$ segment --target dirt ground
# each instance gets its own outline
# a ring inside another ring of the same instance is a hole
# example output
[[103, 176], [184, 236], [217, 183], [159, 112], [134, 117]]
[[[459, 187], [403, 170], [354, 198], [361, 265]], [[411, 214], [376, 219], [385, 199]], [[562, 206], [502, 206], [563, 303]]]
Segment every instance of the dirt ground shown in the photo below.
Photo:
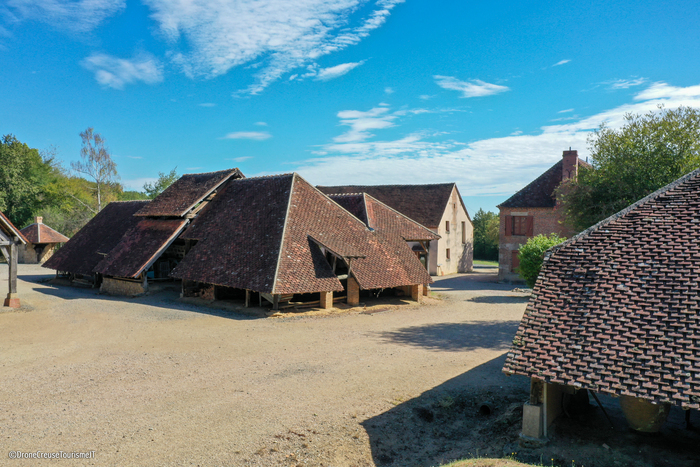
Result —
[[[481, 268], [474, 273], [443, 277], [433, 286], [433, 297], [423, 306], [407, 302], [377, 300], [356, 308], [317, 313], [247, 315], [235, 311], [235, 303], [223, 310], [179, 299], [178, 289], [166, 287], [148, 296], [128, 299], [99, 295], [95, 290], [52, 284], [52, 272], [33, 265], [20, 265], [19, 290], [23, 305], [19, 310], [0, 308], [0, 465], [60, 465], [61, 461], [7, 460], [8, 451], [95, 451], [93, 459], [64, 461], [72, 465], [327, 466], [434, 466], [460, 458], [512, 456], [520, 460], [541, 461], [546, 465], [617, 465], [699, 465], [688, 452], [699, 445], [697, 433], [680, 427], [683, 416], [675, 413], [670, 435], [679, 439], [670, 458], [677, 464], [656, 463], [647, 446], [664, 453], [666, 438], [640, 439], [625, 430], [611, 400], [605, 400], [617, 428], [601, 431], [599, 409], [559, 424], [550, 444], [541, 450], [521, 450], [517, 444], [523, 404], [530, 384], [524, 377], [506, 377], [499, 371], [527, 302], [527, 296], [495, 282], [495, 270]], [[7, 267], [0, 264], [0, 296], [6, 291]], [[592, 422], [593, 430], [578, 429], [584, 419]]]

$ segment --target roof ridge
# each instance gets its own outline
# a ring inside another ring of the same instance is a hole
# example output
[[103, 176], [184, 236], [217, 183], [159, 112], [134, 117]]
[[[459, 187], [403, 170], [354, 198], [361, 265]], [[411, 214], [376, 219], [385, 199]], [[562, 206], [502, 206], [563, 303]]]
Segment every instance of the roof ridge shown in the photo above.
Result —
[[218, 171], [207, 172], [197, 173], [187, 173], [180, 176], [181, 177], [188, 176], [205, 175], [209, 175], [228, 172], [238, 171], [240, 172], [239, 168], [235, 167], [234, 168], [218, 170]]
[[593, 232], [598, 230], [614, 221], [623, 217], [632, 211], [665, 193], [700, 175], [700, 167], [690, 172], [674, 181], [642, 198], [634, 203], [603, 220], [584, 230], [565, 241], [548, 249], [545, 256], [545, 262], [551, 254], [563, 247], [567, 246], [581, 238], [586, 236]]
[[292, 203], [292, 199], [294, 195], [294, 184], [297, 174], [292, 172], [292, 176], [289, 190], [289, 194], [286, 211], [285, 210], [284, 222], [281, 236], [279, 249], [277, 261], [275, 267], [275, 272], [273, 278], [271, 291], [272, 290], [273, 295], [277, 287], [277, 281], [279, 273], [279, 270], [283, 252], [283, 248], [285, 243], [285, 236], [287, 231], [287, 227], [289, 219], [289, 215]]
[[427, 230], [441, 238], [441, 236], [427, 227], [405, 215], [388, 205], [375, 198], [369, 194], [363, 193], [366, 201], [367, 196], [368, 197], [397, 214], [420, 227]]
[[455, 185], [457, 182], [442, 182], [444, 183], [422, 184], [389, 184], [367, 185], [318, 185], [316, 186], [322, 188], [345, 187], [407, 187], [414, 187], [418, 186], [423, 187], [434, 186], [438, 186]]
[[233, 180], [239, 182], [246, 181], [263, 179], [267, 179], [279, 177], [283, 177], [293, 175], [299, 175], [295, 172], [290, 172], [288, 173], [276, 174], [266, 175], [262, 175], [253, 177], [249, 177], [237, 179]]

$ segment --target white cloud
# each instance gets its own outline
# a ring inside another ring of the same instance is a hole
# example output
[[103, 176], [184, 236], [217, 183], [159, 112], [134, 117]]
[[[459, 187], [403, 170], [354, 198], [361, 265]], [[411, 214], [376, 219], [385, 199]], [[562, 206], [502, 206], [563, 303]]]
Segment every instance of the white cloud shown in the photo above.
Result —
[[387, 94], [393, 94], [395, 92], [393, 88], [391, 87], [385, 87], [384, 92]]
[[222, 139], [246, 139], [262, 141], [271, 138], [272, 135], [267, 132], [232, 132], [223, 137]]
[[94, 54], [88, 57], [81, 62], [82, 66], [95, 74], [95, 78], [100, 84], [117, 89], [123, 89], [126, 84], [131, 84], [138, 81], [142, 81], [148, 84], [154, 84], [163, 81], [162, 66], [158, 60], [149, 54], [141, 53], [130, 59], [123, 59], [104, 54]]
[[254, 158], [251, 156], [241, 156], [243, 157], [239, 157], [231, 159], [230, 160], [237, 162], [242, 162]]
[[267, 126], [269, 125], [265, 122], [261, 121], [257, 122], [255, 122], [255, 125], [260, 126]]
[[[657, 110], [661, 103], [667, 108], [682, 106], [700, 107], [700, 86], [676, 87], [663, 83], [656, 83], [634, 96], [633, 102], [564, 124], [543, 126], [537, 134], [514, 134], [504, 137], [486, 139], [465, 143], [452, 140], [435, 141], [435, 133], [425, 132], [412, 133], [395, 140], [372, 140], [368, 137], [347, 141], [337, 138], [313, 152], [319, 156], [305, 161], [296, 169], [313, 184], [334, 185], [341, 184], [434, 183], [456, 181], [463, 196], [502, 195], [505, 199], [534, 179], [560, 159], [563, 150], [570, 148], [578, 150], [580, 158], [588, 155], [587, 138], [603, 121], [611, 128], [621, 127], [626, 113], [643, 114]], [[376, 118], [396, 116], [387, 112], [368, 116], [368, 112], [346, 111], [338, 117]], [[398, 120], [392, 119], [385, 127], [398, 125]]]
[[364, 60], [363, 61], [346, 63], [331, 67], [320, 69], [317, 74], [315, 80], [325, 81], [337, 78], [346, 74], [353, 69], [363, 64]]
[[209, 108], [214, 107], [217, 105], [214, 103], [202, 103], [198, 104], [200, 107], [204, 107]]
[[[292, 2], [284, 0], [144, 0], [151, 10], [151, 16], [158, 24], [160, 33], [172, 43], [172, 58], [190, 77], [199, 76], [212, 77], [224, 74], [234, 67], [253, 62], [262, 62], [263, 66], [255, 76], [255, 82], [241, 93], [257, 94], [291, 70], [313, 63], [320, 57], [343, 49], [360, 41], [385, 22], [394, 7], [405, 0], [299, 0]], [[186, 48], [178, 50], [180, 43]]]
[[468, 81], [462, 81], [453, 77], [436, 75], [434, 77], [436, 84], [444, 89], [458, 91], [462, 93], [461, 97], [466, 98], [486, 96], [496, 94], [510, 90], [508, 87], [489, 83], [476, 79]]
[[428, 100], [436, 96], [432, 95], [421, 95], [418, 97], [422, 100]]
[[572, 61], [569, 59], [565, 59], [558, 62], [553, 65], [552, 66], [552, 67], [559, 66], [566, 64]]
[[138, 159], [143, 159], [143, 157], [139, 156], [126, 156], [126, 157], [131, 159], [135, 159], [140, 160]]
[[350, 126], [350, 130], [343, 134], [334, 138], [336, 142], [346, 143], [362, 141], [371, 137], [370, 130], [374, 130], [388, 128], [393, 126], [393, 121], [398, 117], [388, 114], [390, 108], [384, 107], [376, 107], [366, 112], [350, 110], [338, 112], [337, 116], [341, 119], [340, 125]]
[[34, 20], [46, 23], [58, 29], [68, 30], [81, 33], [91, 31], [106, 19], [124, 10], [126, 6], [126, 0], [6, 0], [6, 7], [12, 15], [15, 21]]
[[620, 79], [606, 82], [602, 83], [608, 85], [610, 89], [615, 90], [622, 89], [626, 89], [635, 86], [641, 85], [649, 81], [645, 78], [635, 78], [633, 79]]
[[556, 112], [558, 113], [567, 113], [572, 112], [575, 110], [572, 108], [568, 109], [567, 109]]

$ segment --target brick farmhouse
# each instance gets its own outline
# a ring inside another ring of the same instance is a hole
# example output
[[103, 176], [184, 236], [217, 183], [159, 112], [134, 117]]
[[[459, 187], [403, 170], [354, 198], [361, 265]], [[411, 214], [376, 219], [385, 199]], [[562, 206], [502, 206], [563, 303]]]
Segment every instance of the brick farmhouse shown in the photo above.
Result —
[[562, 182], [577, 176], [578, 168], [582, 165], [589, 165], [584, 161], [579, 159], [576, 150], [564, 151], [562, 159], [532, 182], [499, 205], [500, 220], [499, 241], [499, 281], [522, 281], [517, 271], [519, 249], [528, 239], [541, 234], [547, 235], [555, 233], [563, 237], [569, 237], [574, 233], [561, 223], [561, 217], [557, 209], [557, 203], [555, 191]]

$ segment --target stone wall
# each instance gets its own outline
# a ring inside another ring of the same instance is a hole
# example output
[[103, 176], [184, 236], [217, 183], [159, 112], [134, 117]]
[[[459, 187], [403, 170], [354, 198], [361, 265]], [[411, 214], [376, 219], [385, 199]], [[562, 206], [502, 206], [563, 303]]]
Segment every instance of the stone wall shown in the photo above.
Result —
[[104, 277], [100, 289], [100, 293], [106, 293], [111, 295], [132, 296], [144, 294], [147, 290], [147, 282], [144, 288], [144, 282], [138, 281], [139, 282], [133, 281], [122, 280], [115, 278]]

